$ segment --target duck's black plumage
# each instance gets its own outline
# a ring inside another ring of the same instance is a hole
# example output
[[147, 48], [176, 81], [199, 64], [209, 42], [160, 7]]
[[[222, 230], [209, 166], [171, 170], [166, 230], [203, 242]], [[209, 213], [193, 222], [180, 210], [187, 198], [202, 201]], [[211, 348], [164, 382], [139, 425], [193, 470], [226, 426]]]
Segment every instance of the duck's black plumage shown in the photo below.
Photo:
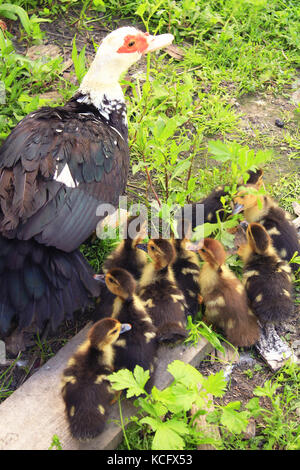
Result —
[[[75, 249], [91, 234], [100, 218], [95, 213], [101, 202], [117, 203], [119, 194], [125, 189], [129, 162], [127, 139], [127, 129], [117, 122], [120, 110], [111, 113], [110, 120], [106, 121], [94, 106], [78, 102], [80, 95], [71, 99], [64, 107], [45, 107], [26, 116], [12, 131], [0, 149], [0, 162], [1, 212], [0, 225], [1, 233], [8, 238], [29, 239], [33, 238], [40, 243], [69, 252]], [[70, 172], [70, 185], [66, 186], [63, 182], [57, 181], [64, 170]]]
[[[44, 107], [28, 115], [17, 124], [0, 149], [0, 236], [12, 240], [13, 251], [22, 252], [22, 243], [29, 241], [35, 243], [30, 247], [37, 252], [32, 262], [31, 255], [19, 256], [17, 266], [10, 275], [14, 277], [24, 296], [27, 276], [35, 270], [47, 259], [47, 250], [49, 247], [44, 289], [55, 284], [55, 272], [65, 269], [65, 264], [57, 261], [62, 253], [69, 253], [69, 261], [74, 254], [77, 261], [81, 255], [76, 251], [95, 229], [98, 222], [110, 212], [111, 206], [117, 207], [119, 195], [124, 192], [129, 168], [129, 156], [125, 99], [119, 82], [120, 76], [146, 53], [168, 46], [174, 38], [171, 34], [152, 36], [133, 27], [121, 27], [107, 35], [101, 42], [89, 69], [80, 84], [79, 90], [64, 106]], [[87, 279], [80, 290], [80, 305], [84, 306], [90, 295], [99, 289], [99, 285], [93, 278], [83, 261], [80, 265], [71, 262], [66, 279], [76, 276]], [[16, 310], [9, 296], [0, 299], [1, 322], [0, 331], [8, 330], [9, 319], [15, 318], [22, 323], [22, 309]], [[66, 308], [62, 299], [64, 289], [70, 289], [68, 279], [57, 296], [53, 296], [52, 318], [61, 318], [60, 312]], [[40, 286], [29, 297], [35, 318], [44, 314], [36, 308], [36, 294], [44, 288]], [[3, 253], [0, 258], [0, 264], [7, 266], [8, 248], [3, 242]], [[6, 269], [0, 276], [0, 285], [7, 275]], [[99, 207], [101, 203], [110, 204], [105, 213], [103, 206]], [[52, 321], [53, 326], [58, 322]]]
[[0, 283], [1, 287], [0, 308], [0, 332], [4, 335], [8, 332], [13, 319], [22, 326], [28, 325], [34, 317], [40, 324], [49, 317], [54, 329], [64, 317], [64, 312], [70, 315], [75, 308], [84, 307], [92, 296], [99, 295], [99, 284], [93, 279], [90, 267], [77, 249], [95, 229], [101, 216], [97, 215], [97, 207], [103, 202], [117, 205], [119, 195], [125, 190], [129, 164], [127, 129], [121, 117], [124, 107], [112, 108], [109, 119], [105, 119], [93, 105], [78, 102], [82, 97], [78, 93], [64, 107], [44, 107], [21, 120], [4, 142], [0, 150]]
[[0, 276], [0, 333], [4, 336], [10, 333], [11, 329], [17, 324], [20, 329], [25, 328], [35, 321], [38, 328], [42, 329], [46, 322], [50, 321], [51, 326], [54, 331], [64, 318], [71, 319], [73, 312], [88, 305], [89, 296], [98, 294], [98, 286], [92, 279], [92, 269], [78, 250], [71, 253], [65, 253], [53, 247], [45, 247], [39, 244], [34, 240], [23, 241], [7, 239], [0, 237], [0, 261], [1, 265]]

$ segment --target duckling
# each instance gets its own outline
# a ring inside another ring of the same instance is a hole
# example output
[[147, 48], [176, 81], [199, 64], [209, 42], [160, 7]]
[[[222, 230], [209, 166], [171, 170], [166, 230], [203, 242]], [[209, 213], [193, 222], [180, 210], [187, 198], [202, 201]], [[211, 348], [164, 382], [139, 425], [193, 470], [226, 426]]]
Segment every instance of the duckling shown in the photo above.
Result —
[[121, 268], [113, 268], [107, 272], [105, 280], [108, 288], [114, 295], [115, 299], [113, 303], [113, 312], [112, 317], [118, 319], [119, 322], [127, 321], [132, 325], [132, 329], [127, 333], [125, 338], [120, 340], [115, 343], [115, 369], [126, 368], [133, 371], [136, 365], [140, 366], [145, 370], [149, 370], [151, 374], [154, 370], [155, 361], [158, 344], [156, 335], [157, 331], [156, 327], [153, 325], [152, 320], [138, 295], [136, 293], [136, 282], [132, 275], [127, 271]]
[[104, 261], [102, 269], [105, 275], [110, 269], [117, 267], [122, 268], [129, 272], [138, 281], [148, 260], [145, 251], [136, 246], [146, 237], [146, 221], [139, 225], [136, 228], [135, 223], [138, 216], [132, 216], [128, 218], [126, 229], [126, 238], [122, 240], [115, 250]]
[[143, 273], [138, 286], [138, 293], [152, 320], [158, 331], [157, 334], [159, 341], [169, 341], [173, 342], [187, 337], [186, 322], [186, 315], [187, 307], [183, 293], [177, 285], [172, 267], [176, 254], [172, 241], [165, 239], [151, 239], [147, 244], [148, 253], [152, 260], [152, 262], [145, 266]]
[[[142, 271], [148, 260], [146, 252], [137, 246], [146, 236], [146, 221], [142, 224], [137, 234], [138, 227], [135, 227], [135, 222], [138, 216], [132, 216], [127, 218], [126, 229], [127, 238], [123, 239], [119, 244], [106, 259], [103, 264], [102, 269], [104, 274], [97, 274], [93, 277], [100, 282], [105, 283], [105, 276], [108, 271], [113, 268], [118, 267], [125, 269], [137, 280], [141, 277]], [[108, 316], [111, 316], [113, 302], [115, 297], [107, 287], [106, 283], [102, 288], [100, 297], [97, 301], [93, 315], [93, 321], [97, 321], [101, 318]]]
[[[245, 218], [248, 223], [257, 222], [264, 226], [271, 238], [274, 247], [281, 258], [289, 263], [295, 252], [300, 253], [300, 243], [296, 228], [292, 222], [289, 214], [281, 208], [278, 205], [270, 196], [262, 194], [255, 194], [255, 190], [259, 189], [259, 184], [254, 185], [246, 185], [246, 188], [251, 188], [251, 193], [247, 193], [247, 189], [240, 191], [234, 199], [234, 208], [233, 213], [238, 213], [243, 211]], [[299, 266], [295, 263], [291, 263], [292, 270], [296, 271]]]
[[106, 377], [114, 371], [114, 365], [115, 345], [121, 333], [127, 331], [132, 327], [128, 324], [121, 324], [118, 320], [110, 318], [105, 318], [94, 324], [89, 331], [86, 339], [69, 360], [66, 368], [63, 373], [61, 393], [65, 404], [65, 409], [70, 431], [73, 437], [80, 440], [84, 440], [93, 438], [100, 434], [103, 430], [105, 425], [110, 404], [114, 401], [115, 396], [110, 387], [110, 383]]
[[[196, 203], [192, 203], [192, 231], [199, 223], [199, 221], [197, 221], [196, 214], [197, 205], [203, 204], [204, 207], [203, 222], [201, 220], [201, 223], [218, 223], [217, 214], [218, 213], [221, 221], [222, 219], [223, 221], [225, 212], [221, 200], [221, 198], [228, 195], [228, 190], [225, 185], [220, 185], [215, 188], [205, 197]], [[248, 170], [248, 179], [246, 183], [240, 182], [240, 185], [249, 184], [262, 184], [263, 172], [262, 168], [254, 171]], [[182, 209], [182, 216], [184, 216], [184, 209]]]
[[205, 320], [214, 326], [223, 330], [226, 338], [235, 346], [248, 347], [252, 346], [259, 338], [259, 326], [256, 318], [249, 308], [245, 288], [225, 263], [226, 257], [226, 253], [223, 246], [218, 240], [206, 238], [203, 241], [203, 247], [198, 250], [200, 256], [204, 262], [203, 266], [201, 270], [199, 280], [202, 298], [205, 305]]
[[173, 239], [173, 242], [176, 254], [175, 260], [172, 265], [172, 269], [178, 286], [180, 288], [184, 295], [187, 307], [186, 315], [191, 315], [194, 319], [200, 309], [198, 300], [200, 293], [199, 279], [200, 269], [200, 263], [197, 254], [187, 248], [189, 241], [186, 237], [182, 239]]
[[268, 322], [277, 323], [285, 319], [291, 315], [293, 311], [291, 269], [287, 262], [281, 259], [273, 246], [272, 239], [264, 226], [258, 223], [250, 223], [246, 231], [247, 243], [243, 245], [239, 248], [238, 253], [242, 259], [244, 264], [243, 269], [243, 280], [250, 303], [250, 307], [262, 324], [266, 324]]

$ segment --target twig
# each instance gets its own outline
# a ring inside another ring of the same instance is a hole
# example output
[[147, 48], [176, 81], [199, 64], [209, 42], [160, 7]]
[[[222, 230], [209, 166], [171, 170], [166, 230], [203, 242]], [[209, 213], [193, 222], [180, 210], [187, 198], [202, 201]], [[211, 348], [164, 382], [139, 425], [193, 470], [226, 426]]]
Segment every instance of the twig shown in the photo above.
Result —
[[146, 190], [140, 186], [135, 185], [131, 183], [127, 183], [127, 186], [138, 190], [141, 191], [146, 192]]

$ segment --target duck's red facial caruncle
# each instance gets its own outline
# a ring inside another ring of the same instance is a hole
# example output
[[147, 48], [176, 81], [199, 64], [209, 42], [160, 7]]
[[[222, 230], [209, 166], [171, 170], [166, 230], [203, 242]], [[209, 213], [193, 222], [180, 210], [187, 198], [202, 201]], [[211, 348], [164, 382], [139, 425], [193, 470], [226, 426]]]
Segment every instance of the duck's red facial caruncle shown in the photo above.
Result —
[[153, 36], [148, 33], [139, 32], [134, 35], [130, 35], [125, 36], [123, 44], [117, 51], [119, 53], [132, 53], [137, 52], [143, 54], [165, 47], [172, 43], [172, 40], [175, 38], [170, 34], [164, 34], [156, 36]]
[[124, 42], [122, 46], [118, 49], [117, 53], [131, 53], [136, 52], [143, 53], [147, 48], [148, 47], [147, 36], [149, 36], [149, 33], [139, 33], [135, 35], [128, 35], [124, 38]]

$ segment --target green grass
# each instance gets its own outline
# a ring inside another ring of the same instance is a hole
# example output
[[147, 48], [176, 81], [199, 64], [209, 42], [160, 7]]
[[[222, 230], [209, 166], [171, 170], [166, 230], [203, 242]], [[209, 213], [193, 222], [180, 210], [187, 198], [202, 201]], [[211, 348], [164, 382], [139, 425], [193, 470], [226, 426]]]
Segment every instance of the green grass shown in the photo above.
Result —
[[14, 391], [13, 386], [13, 373], [17, 363], [20, 359], [21, 357], [21, 353], [18, 354], [18, 355], [11, 363], [6, 369], [0, 371], [0, 402], [1, 402], [11, 395]]
[[300, 373], [299, 366], [293, 363], [288, 363], [276, 373], [271, 380], [267, 380], [262, 386], [256, 386], [253, 392], [254, 396], [247, 404], [245, 408], [249, 411], [252, 418], [256, 419], [257, 426], [256, 435], [250, 439], [241, 439], [242, 436], [232, 433], [231, 434], [224, 430], [223, 438], [224, 448], [229, 449], [254, 450], [300, 450], [300, 444], [299, 402], [300, 396]]

